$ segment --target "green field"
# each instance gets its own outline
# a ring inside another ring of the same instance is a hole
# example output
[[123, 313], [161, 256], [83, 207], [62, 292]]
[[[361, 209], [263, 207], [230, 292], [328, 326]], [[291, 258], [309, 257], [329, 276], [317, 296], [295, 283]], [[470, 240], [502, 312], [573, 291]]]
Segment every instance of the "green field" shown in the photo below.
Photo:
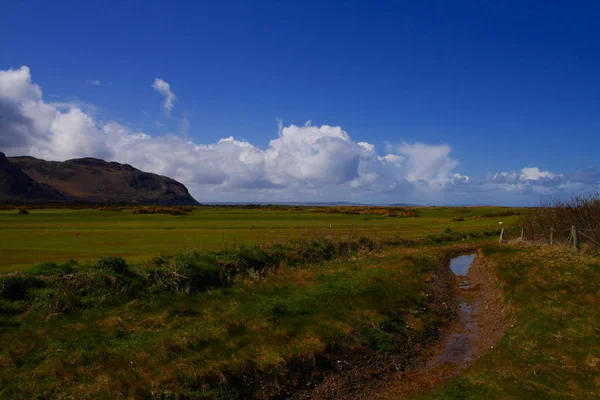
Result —
[[[536, 398], [599, 398], [600, 352], [598, 303], [600, 263], [597, 250], [585, 245], [579, 253], [565, 247], [497, 242], [498, 228], [518, 229], [517, 218], [528, 210], [486, 207], [460, 208], [420, 208], [419, 217], [393, 217], [317, 212], [311, 209], [196, 207], [187, 216], [133, 214], [134, 208], [116, 212], [94, 210], [44, 209], [18, 215], [15, 210], [1, 211], [2, 270], [19, 272], [0, 275], [0, 344], [0, 399], [39, 398], [182, 398], [215, 399], [282, 398], [293, 392], [303, 399], [328, 386], [343, 360], [353, 367], [345, 376], [357, 377], [350, 391], [377, 379], [385, 394], [391, 365], [402, 372], [416, 368], [443, 337], [457, 316], [456, 280], [447, 267], [449, 258], [481, 250], [477, 256], [491, 272], [490, 285], [503, 290], [498, 301], [507, 306], [510, 322], [503, 338], [463, 372], [427, 393], [410, 392], [425, 399]], [[334, 388], [341, 393], [349, 386], [343, 382]], [[79, 259], [58, 264], [48, 261]]]
[[[186, 249], [211, 250], [226, 248], [241, 244], [265, 243], [293, 238], [321, 236], [336, 236], [350, 234], [373, 236], [397, 235], [412, 237], [440, 232], [448, 226], [456, 232], [480, 231], [498, 228], [501, 221], [506, 226], [515, 222], [519, 216], [487, 218], [473, 218], [487, 214], [510, 211], [524, 213], [526, 209], [510, 209], [498, 207], [445, 208], [427, 207], [419, 208], [420, 216], [415, 218], [403, 218], [366, 215], [331, 214], [311, 212], [311, 208], [291, 209], [224, 207], [199, 207], [186, 216], [176, 216], [160, 214], [143, 215], [133, 214], [133, 209], [126, 209], [120, 212], [101, 211], [92, 209], [32, 209], [27, 215], [18, 215], [16, 210], [0, 210], [0, 272], [7, 272], [24, 268], [33, 264], [51, 261], [59, 262], [74, 259], [85, 261], [105, 256], [121, 256], [132, 262], [147, 260], [161, 254], [178, 252]], [[452, 217], [463, 216], [466, 221], [452, 222]]]

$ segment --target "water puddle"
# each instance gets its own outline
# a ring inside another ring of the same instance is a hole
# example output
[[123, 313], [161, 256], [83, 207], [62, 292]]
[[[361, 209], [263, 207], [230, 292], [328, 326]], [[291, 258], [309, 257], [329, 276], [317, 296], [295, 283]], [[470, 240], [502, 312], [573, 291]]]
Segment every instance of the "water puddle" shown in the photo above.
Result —
[[430, 363], [427, 367], [431, 368], [447, 364], [452, 364], [458, 366], [465, 366], [473, 360], [475, 347], [474, 342], [479, 335], [479, 327], [475, 320], [478, 303], [467, 302], [467, 295], [469, 291], [473, 289], [469, 278], [467, 274], [476, 254], [472, 255], [462, 256], [452, 259], [450, 266], [453, 273], [457, 276], [458, 280], [459, 293], [462, 299], [457, 310], [458, 316], [458, 322], [455, 330], [450, 333], [442, 350]]
[[455, 275], [465, 276], [468, 272], [471, 265], [475, 257], [475, 253], [471, 255], [468, 255], [457, 257], [451, 260], [450, 267], [452, 271]]

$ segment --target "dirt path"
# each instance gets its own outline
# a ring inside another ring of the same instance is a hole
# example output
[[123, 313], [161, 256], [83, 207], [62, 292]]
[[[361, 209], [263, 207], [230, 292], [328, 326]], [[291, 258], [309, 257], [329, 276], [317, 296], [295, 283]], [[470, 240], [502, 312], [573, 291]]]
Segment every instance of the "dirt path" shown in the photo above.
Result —
[[[301, 398], [327, 399], [409, 399], [426, 392], [459, 373], [492, 348], [502, 336], [506, 329], [511, 323], [506, 316], [507, 306], [501, 301], [502, 293], [496, 286], [497, 281], [492, 267], [481, 257], [475, 257], [467, 276], [456, 276], [455, 292], [458, 299], [457, 318], [437, 344], [421, 350], [423, 359], [414, 370], [387, 373], [377, 376], [371, 375], [360, 387], [344, 388], [342, 382], [361, 381], [361, 376], [342, 379], [331, 377]], [[363, 369], [349, 367], [346, 374], [356, 374]]]
[[501, 301], [502, 291], [496, 285], [497, 281], [493, 270], [482, 257], [475, 257], [467, 276], [457, 276], [457, 294], [460, 299], [458, 312], [459, 316], [454, 324], [449, 329], [444, 340], [440, 342], [430, 358], [422, 364], [420, 368], [397, 375], [375, 392], [359, 398], [372, 399], [409, 399], [426, 392], [461, 372], [493, 347], [502, 336], [511, 322], [506, 316], [508, 306]]

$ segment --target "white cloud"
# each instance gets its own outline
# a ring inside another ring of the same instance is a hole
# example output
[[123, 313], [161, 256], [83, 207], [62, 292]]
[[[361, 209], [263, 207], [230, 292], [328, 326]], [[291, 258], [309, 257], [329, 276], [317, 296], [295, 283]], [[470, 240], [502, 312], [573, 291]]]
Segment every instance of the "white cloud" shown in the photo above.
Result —
[[0, 71], [0, 146], [13, 153], [30, 154], [52, 160], [56, 160], [73, 157], [79, 157], [92, 154], [102, 157], [107, 157], [111, 155], [105, 136], [97, 127], [93, 118], [74, 105], [69, 106], [64, 103], [56, 104], [43, 102], [41, 88], [32, 82], [29, 68], [24, 66], [19, 69]]
[[546, 178], [551, 179], [558, 176], [548, 171], [541, 171], [536, 166], [531, 168], [525, 168], [521, 169], [520, 179], [525, 180], [531, 180], [535, 181]]
[[[229, 137], [210, 144], [199, 144], [187, 138], [188, 118], [181, 119], [181, 135], [150, 136], [142, 132], [136, 132], [114, 121], [103, 123], [94, 119], [93, 107], [79, 101], [52, 103], [43, 101], [41, 88], [32, 81], [29, 67], [0, 71], [0, 150], [10, 155], [30, 155], [51, 160], [61, 160], [79, 157], [96, 157], [127, 163], [144, 170], [170, 176], [185, 183], [200, 201], [242, 201], [347, 200], [365, 202], [411, 202], [427, 204], [452, 203], [521, 203], [536, 204], [540, 195], [554, 195], [582, 189], [597, 189], [600, 185], [600, 175], [593, 169], [567, 174], [559, 174], [533, 167], [512, 171], [490, 173], [483, 177], [461, 175], [457, 172], [458, 162], [451, 157], [451, 146], [420, 143], [404, 143], [396, 147], [385, 143], [383, 154], [379, 154], [375, 145], [367, 142], [357, 142], [339, 126], [316, 126], [309, 122], [302, 126], [279, 124], [278, 134], [264, 150], [246, 141]], [[174, 98], [166, 82], [157, 79], [159, 89], [165, 96], [165, 110], [171, 110]]]
[[169, 83], [166, 82], [160, 78], [156, 78], [152, 86], [158, 92], [165, 97], [163, 104], [163, 108], [166, 114], [169, 116], [174, 106], [174, 103], [177, 99], [176, 95], [171, 91]]
[[102, 82], [100, 80], [94, 79], [92, 80], [88, 80], [88, 83], [95, 86], [100, 86]]

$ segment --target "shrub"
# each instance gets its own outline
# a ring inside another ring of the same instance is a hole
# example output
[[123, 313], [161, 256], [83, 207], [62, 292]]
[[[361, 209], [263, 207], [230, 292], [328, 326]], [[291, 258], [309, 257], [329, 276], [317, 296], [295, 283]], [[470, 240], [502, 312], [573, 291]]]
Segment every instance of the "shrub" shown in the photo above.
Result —
[[94, 261], [90, 266], [91, 268], [96, 269], [104, 270], [114, 272], [120, 274], [127, 274], [131, 272], [124, 259], [120, 257], [104, 257]]
[[450, 221], [451, 222], [460, 222], [465, 221], [465, 218], [461, 216], [457, 216], [453, 217]]
[[30, 289], [36, 288], [40, 288], [44, 286], [44, 282], [37, 278], [25, 276], [20, 274], [11, 274], [0, 277], [0, 298], [11, 301], [23, 300], [28, 296]]
[[583, 234], [580, 239], [587, 242], [597, 249], [600, 249], [600, 193], [594, 193], [585, 196], [575, 195], [568, 201], [562, 201], [558, 200], [551, 203], [544, 204], [530, 213], [520, 218], [519, 222], [521, 226], [525, 231], [526, 236], [533, 238], [537, 235], [549, 236], [551, 228], [554, 230], [554, 238], [567, 236], [572, 226], [576, 226]]
[[18, 214], [29, 214], [29, 211], [27, 209], [21, 208], [20, 210], [19, 208]]
[[194, 209], [191, 207], [153, 207], [146, 206], [137, 208], [133, 212], [133, 214], [166, 214], [173, 215], [177, 216], [186, 215]]
[[187, 252], [168, 259], [162, 257], [158, 259], [159, 264], [155, 264], [157, 268], [149, 276], [151, 280], [156, 286], [156, 290], [181, 291], [188, 293], [209, 289], [222, 285], [223, 281], [222, 266], [218, 264], [217, 260], [215, 256], [193, 252]]
[[393, 336], [389, 333], [382, 330], [376, 327], [365, 327], [359, 331], [358, 336], [359, 341], [364, 345], [368, 346], [378, 351], [385, 351], [389, 349], [392, 343]]
[[76, 294], [64, 289], [52, 288], [44, 288], [36, 291], [35, 294], [35, 301], [33, 309], [40, 311], [47, 318], [54, 318], [61, 315], [69, 313], [76, 309], [80, 304], [80, 300]]
[[36, 265], [26, 272], [32, 275], [43, 275], [41, 276], [61, 275], [71, 273], [75, 271], [75, 267], [79, 265], [76, 260], [71, 260], [67, 262], [62, 264], [58, 264], [54, 262], [50, 262]]
[[109, 206], [104, 206], [102, 207], [97, 207], [96, 210], [101, 211], [116, 212], [120, 212], [123, 210], [119, 207]]

